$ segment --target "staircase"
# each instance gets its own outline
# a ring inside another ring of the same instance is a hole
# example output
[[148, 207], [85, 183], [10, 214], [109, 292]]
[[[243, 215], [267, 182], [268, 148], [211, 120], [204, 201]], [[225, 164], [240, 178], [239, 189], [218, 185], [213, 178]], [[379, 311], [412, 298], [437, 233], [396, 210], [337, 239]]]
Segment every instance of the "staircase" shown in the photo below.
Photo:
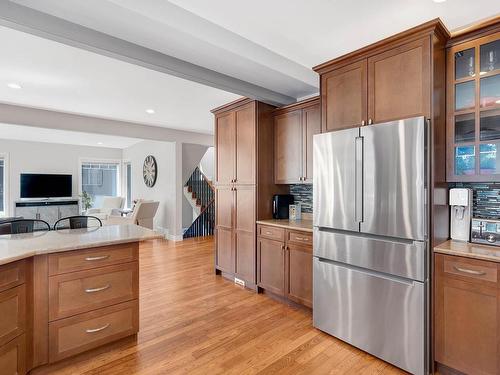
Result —
[[184, 191], [185, 195], [188, 195], [188, 199], [192, 204], [194, 210], [198, 215], [189, 228], [184, 233], [183, 237], [187, 238], [213, 235], [215, 226], [215, 208], [214, 189], [211, 183], [197, 166], [184, 186]]

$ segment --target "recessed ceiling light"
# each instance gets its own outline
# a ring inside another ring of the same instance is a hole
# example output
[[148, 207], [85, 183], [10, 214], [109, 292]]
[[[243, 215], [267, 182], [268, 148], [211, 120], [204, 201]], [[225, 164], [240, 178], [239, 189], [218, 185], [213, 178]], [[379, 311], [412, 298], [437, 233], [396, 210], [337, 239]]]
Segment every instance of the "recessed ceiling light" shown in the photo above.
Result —
[[436, 3], [443, 3], [447, 0], [432, 0]]
[[10, 88], [15, 89], [20, 89], [23, 87], [20, 84], [16, 83], [9, 83], [6, 85]]
[[103, 142], [97, 142], [98, 145], [103, 145]]
[[155, 112], [155, 110], [153, 109], [146, 109], [146, 113], [150, 114], [154, 114]]

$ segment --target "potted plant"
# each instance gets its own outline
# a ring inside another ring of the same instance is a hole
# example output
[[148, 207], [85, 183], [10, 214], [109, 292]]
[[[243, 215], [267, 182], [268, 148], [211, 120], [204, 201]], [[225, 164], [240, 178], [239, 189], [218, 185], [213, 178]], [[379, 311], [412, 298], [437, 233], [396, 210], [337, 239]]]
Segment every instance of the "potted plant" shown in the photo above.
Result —
[[90, 208], [91, 208], [93, 202], [92, 199], [91, 195], [89, 194], [85, 191], [83, 191], [83, 192], [80, 196], [83, 210], [86, 211]]

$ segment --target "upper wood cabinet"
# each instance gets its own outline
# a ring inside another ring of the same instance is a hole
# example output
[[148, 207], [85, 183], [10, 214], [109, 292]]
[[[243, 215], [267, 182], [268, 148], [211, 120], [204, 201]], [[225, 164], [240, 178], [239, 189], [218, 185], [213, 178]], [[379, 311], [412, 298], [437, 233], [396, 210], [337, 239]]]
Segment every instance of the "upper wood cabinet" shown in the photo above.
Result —
[[274, 179], [276, 184], [289, 184], [312, 183], [313, 174], [312, 167], [312, 163], [313, 135], [320, 133], [320, 107], [318, 98], [314, 98], [282, 108], [275, 111], [274, 122], [275, 143], [274, 164]]
[[428, 117], [430, 112], [430, 72], [431, 68], [430, 55], [431, 40], [426, 37], [400, 46], [368, 58], [368, 123], [380, 123], [394, 120], [414, 117], [423, 115]]
[[301, 181], [302, 175], [302, 138], [303, 134], [302, 125], [302, 110], [298, 110], [282, 114], [275, 117], [275, 182], [280, 184], [297, 183]]
[[236, 132], [235, 113], [230, 112], [216, 118], [215, 127], [217, 150], [216, 184], [228, 184], [234, 181], [236, 164], [235, 159], [236, 149], [235, 145], [236, 137], [235, 138]]
[[241, 107], [229, 112], [216, 116], [215, 127], [217, 150], [216, 184], [229, 184], [233, 183], [250, 184], [254, 184], [256, 180], [255, 175], [255, 154], [256, 150], [255, 113], [255, 105], [252, 101]]
[[422, 25], [313, 68], [320, 74], [322, 111], [322, 132], [332, 131], [418, 116], [431, 117], [431, 94], [433, 90], [431, 83], [433, 64], [431, 51], [434, 46], [443, 46], [449, 34], [440, 21], [435, 20]]
[[451, 40], [447, 53], [447, 180], [451, 182], [460, 181], [497, 181], [500, 177], [500, 21], [496, 26], [466, 39], [462, 36], [459, 41]]
[[366, 122], [367, 114], [367, 62], [365, 58], [364, 60], [355, 62], [321, 75], [321, 89], [322, 111], [322, 132], [326, 132], [359, 126]]

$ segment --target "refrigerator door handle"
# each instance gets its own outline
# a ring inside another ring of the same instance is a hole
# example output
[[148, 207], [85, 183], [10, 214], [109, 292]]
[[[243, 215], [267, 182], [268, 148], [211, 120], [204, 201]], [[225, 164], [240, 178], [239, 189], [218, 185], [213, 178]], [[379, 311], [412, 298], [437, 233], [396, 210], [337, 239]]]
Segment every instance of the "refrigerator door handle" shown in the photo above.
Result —
[[355, 138], [355, 220], [359, 223], [363, 221], [363, 141], [363, 137], [359, 136]]

